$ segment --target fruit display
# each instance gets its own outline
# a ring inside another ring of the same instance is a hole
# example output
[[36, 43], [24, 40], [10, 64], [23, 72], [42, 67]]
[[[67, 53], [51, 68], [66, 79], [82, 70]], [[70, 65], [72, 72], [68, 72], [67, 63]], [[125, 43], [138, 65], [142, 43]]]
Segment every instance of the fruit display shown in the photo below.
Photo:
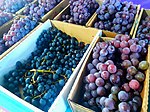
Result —
[[37, 21], [30, 19], [32, 18], [26, 17], [25, 18], [21, 18], [17, 20], [18, 19], [14, 19], [13, 22], [13, 23], [10, 28], [8, 32], [3, 34], [3, 38], [0, 39], [0, 54], [1, 54], [17, 42], [21, 39], [33, 29], [37, 26]]
[[36, 20], [40, 20], [46, 13], [53, 9], [56, 5], [60, 3], [61, 0], [38, 0], [37, 3], [29, 4], [23, 12], [23, 15], [34, 17]]
[[136, 6], [137, 5], [135, 5], [131, 2], [122, 2], [119, 0], [105, 0], [101, 6], [98, 6], [100, 7], [96, 10], [97, 16], [97, 20], [94, 24], [94, 27], [102, 30], [106, 30], [115, 32], [121, 34], [129, 34], [131, 29], [134, 22], [134, 19], [137, 11]]
[[45, 112], [47, 112], [50, 107], [53, 103], [56, 98], [57, 97], [67, 81], [70, 77], [77, 65], [87, 49], [89, 45], [90, 44], [84, 44], [83, 42], [79, 42], [75, 37], [71, 37], [68, 35], [62, 32], [54, 27], [52, 27], [48, 29], [43, 31], [38, 38], [36, 42], [36, 48], [27, 59], [21, 61], [17, 61], [15, 66], [13, 70], [9, 71], [8, 72], [4, 77], [4, 87], [5, 87], [10, 91], [21, 98], [35, 106], [41, 109]]
[[34, 0], [2, 0], [1, 2], [3, 3], [0, 3], [0, 9], [3, 11], [11, 13], [15, 13], [29, 3], [30, 3]]
[[1, 26], [13, 18], [13, 15], [9, 13], [4, 12], [0, 10], [0, 26]]
[[70, 0], [69, 2], [70, 6], [70, 10], [69, 14], [63, 15], [62, 14], [61, 21], [72, 23], [81, 25], [85, 25], [88, 20], [96, 10], [98, 7], [98, 3], [94, 0]]
[[145, 70], [147, 70], [149, 66], [149, 63], [144, 59], [146, 59], [147, 49], [148, 44], [147, 41], [141, 40], [137, 39], [139, 38], [130, 39], [130, 37], [126, 35], [118, 34], [113, 40], [102, 42], [97, 42], [91, 54], [91, 61], [87, 64], [85, 77], [84, 77], [83, 81], [84, 87], [83, 85], [82, 90], [85, 92], [81, 94], [81, 100], [80, 104], [97, 112], [101, 111], [104, 112], [140, 112], [142, 104], [142, 98], [140, 94], [143, 88], [143, 83], [146, 77]]
[[137, 32], [137, 33], [136, 37], [140, 39], [140, 40], [147, 39], [149, 42], [150, 44], [150, 16], [148, 16], [143, 20], [141, 21], [141, 25], [139, 25]]

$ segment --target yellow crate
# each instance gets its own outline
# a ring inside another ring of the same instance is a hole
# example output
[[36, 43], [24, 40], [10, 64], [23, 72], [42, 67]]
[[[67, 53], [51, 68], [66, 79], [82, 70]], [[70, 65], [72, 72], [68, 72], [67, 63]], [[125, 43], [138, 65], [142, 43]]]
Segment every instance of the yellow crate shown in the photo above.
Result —
[[[96, 40], [91, 49], [89, 52], [89, 53], [84, 61], [84, 63], [83, 63], [81, 68], [75, 81], [71, 91], [70, 92], [68, 97], [68, 101], [73, 112], [94, 112], [94, 111], [79, 104], [79, 98], [81, 94], [80, 92], [82, 91], [83, 87], [83, 79], [84, 77], [87, 73], [87, 65], [90, 61], [91, 63], [92, 57], [92, 53], [93, 49], [95, 46], [97, 42], [101, 41], [105, 41], [112, 40], [112, 38], [104, 37], [100, 37], [102, 38], [97, 37]], [[150, 65], [149, 67], [145, 73], [146, 75], [144, 83], [144, 87], [141, 93], [142, 101], [143, 99], [141, 110], [141, 112], [147, 112], [148, 108], [148, 103], [149, 87], [149, 80], [150, 70], [149, 72]], [[150, 56], [149, 58], [150, 52], [150, 46], [148, 46], [148, 49], [147, 60], [150, 64]]]
[[[140, 5], [137, 5], [137, 12], [135, 17], [134, 22], [131, 29], [130, 34], [132, 36], [134, 32], [135, 27], [137, 23], [138, 18], [140, 10]], [[89, 20], [89, 22], [85, 25], [89, 27], [93, 27], [95, 22], [98, 20], [98, 14], [97, 16], [96, 11]]]
[[146, 18], [146, 16], [150, 16], [150, 9], [146, 9], [142, 8], [138, 17], [136, 27], [135, 25], [135, 29], [133, 33], [133, 38], [137, 37], [136, 36], [136, 35], [139, 25], [142, 23], [140, 22]]

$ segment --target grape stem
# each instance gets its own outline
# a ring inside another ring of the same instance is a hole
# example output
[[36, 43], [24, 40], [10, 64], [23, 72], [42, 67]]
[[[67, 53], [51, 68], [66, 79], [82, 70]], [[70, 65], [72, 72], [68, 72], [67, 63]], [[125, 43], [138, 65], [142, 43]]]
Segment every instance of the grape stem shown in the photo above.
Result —
[[45, 94], [46, 92], [45, 90], [43, 93], [33, 98], [34, 99], [38, 98]]

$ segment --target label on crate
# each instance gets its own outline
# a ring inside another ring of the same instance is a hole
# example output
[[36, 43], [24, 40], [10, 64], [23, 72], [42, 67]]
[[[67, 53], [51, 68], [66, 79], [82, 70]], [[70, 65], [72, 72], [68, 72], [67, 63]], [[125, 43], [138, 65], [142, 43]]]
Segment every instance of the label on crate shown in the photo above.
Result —
[[0, 112], [32, 112], [34, 111], [30, 109], [23, 104], [16, 100], [12, 97], [6, 94], [5, 92], [0, 90]]

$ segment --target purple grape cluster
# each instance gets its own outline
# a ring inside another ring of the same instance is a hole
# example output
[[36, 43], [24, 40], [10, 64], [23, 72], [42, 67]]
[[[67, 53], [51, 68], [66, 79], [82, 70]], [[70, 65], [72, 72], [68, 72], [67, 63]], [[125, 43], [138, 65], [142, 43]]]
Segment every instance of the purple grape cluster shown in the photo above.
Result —
[[134, 19], [136, 12], [136, 5], [135, 5], [131, 2], [122, 2], [119, 0], [105, 0], [102, 5], [98, 8], [96, 12], [98, 15], [98, 19], [96, 23], [94, 25], [95, 28], [98, 28], [103, 30], [107, 30], [122, 34], [129, 34], [131, 28], [134, 21]]
[[37, 20], [41, 19], [46, 13], [54, 8], [61, 0], [38, 0], [38, 3], [31, 4], [27, 6], [25, 10], [23, 11], [23, 15], [25, 15], [33, 17]]
[[88, 20], [96, 10], [98, 7], [98, 3], [94, 0], [71, 0], [69, 1], [70, 5], [70, 14], [64, 15], [62, 15], [62, 19], [61, 17], [62, 21], [63, 21], [71, 23], [79, 24], [81, 25], [85, 25]]
[[27, 4], [33, 1], [34, 0], [2, 0], [2, 2], [0, 4], [0, 9], [6, 12], [13, 13], [17, 12], [18, 10], [22, 8]]
[[13, 18], [13, 15], [9, 13], [4, 12], [0, 10], [0, 26], [1, 26]]
[[138, 28], [137, 32], [137, 36], [136, 34], [137, 38], [141, 39], [139, 40], [146, 39], [149, 41], [150, 44], [150, 16], [148, 16], [144, 19], [146, 20], [142, 20], [141, 24]]
[[87, 64], [87, 73], [88, 73], [85, 77], [83, 81], [84, 83], [84, 89], [83, 101], [82, 105], [91, 109], [95, 111], [100, 111], [100, 109], [104, 112], [111, 112], [109, 111], [118, 112], [140, 112], [140, 110], [142, 103], [142, 99], [140, 95], [141, 90], [142, 91], [143, 87], [143, 83], [145, 79], [145, 75], [144, 71], [147, 70], [149, 65], [147, 61], [145, 61], [145, 57], [147, 52], [147, 48], [146, 50], [148, 44], [143, 40], [139, 40], [138, 38], [132, 39], [131, 40], [129, 36], [125, 35], [118, 34], [115, 38], [116, 39], [106, 42], [98, 42], [93, 50], [92, 58], [91, 62]]
[[3, 40], [1, 40], [0, 45], [1, 49], [0, 50], [0, 54], [2, 53], [7, 49], [17, 42], [27, 34], [33, 29], [34, 29], [37, 24], [37, 23], [36, 21], [31, 19], [32, 18], [26, 17], [25, 18], [21, 18], [18, 20], [14, 20], [13, 23], [10, 28], [8, 32], [3, 34]]

